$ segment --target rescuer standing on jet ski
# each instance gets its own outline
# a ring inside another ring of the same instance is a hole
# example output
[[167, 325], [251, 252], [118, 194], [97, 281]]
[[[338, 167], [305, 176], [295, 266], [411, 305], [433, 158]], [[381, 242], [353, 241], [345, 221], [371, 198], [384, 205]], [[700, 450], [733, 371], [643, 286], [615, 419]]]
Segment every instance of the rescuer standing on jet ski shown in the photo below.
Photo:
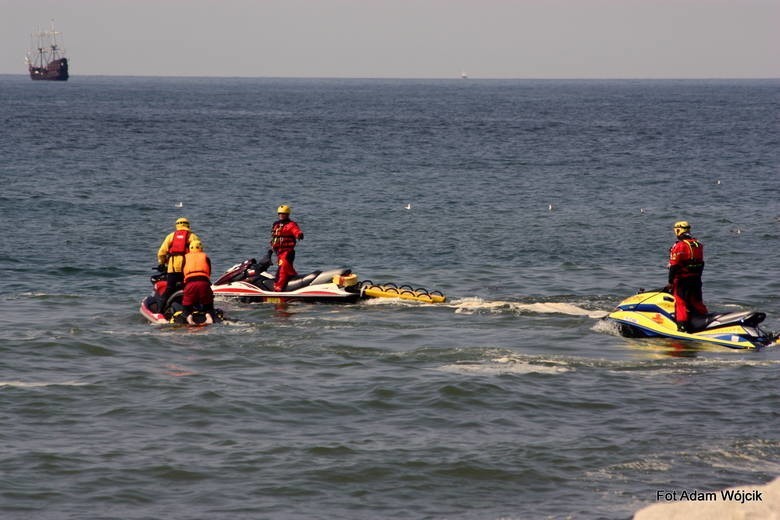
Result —
[[158, 265], [158, 271], [167, 273], [166, 278], [167, 282], [165, 292], [162, 298], [162, 305], [164, 306], [170, 296], [180, 288], [184, 280], [183, 268], [185, 255], [189, 250], [192, 243], [196, 241], [200, 242], [198, 236], [191, 231], [190, 223], [188, 219], [184, 217], [179, 217], [175, 223], [175, 231], [167, 235], [163, 241], [157, 253]]
[[293, 265], [295, 254], [294, 248], [298, 240], [302, 240], [304, 236], [297, 223], [290, 219], [291, 208], [286, 205], [280, 205], [277, 210], [279, 219], [272, 226], [272, 234], [270, 244], [273, 251], [277, 256], [277, 262], [278, 268], [274, 285], [274, 291], [279, 292], [283, 291], [289, 279], [293, 276], [297, 275]]
[[709, 312], [702, 299], [702, 282], [701, 277], [705, 263], [704, 258], [703, 244], [691, 236], [691, 225], [686, 221], [679, 221], [674, 224], [673, 229], [678, 241], [670, 248], [668, 285], [667, 287], [675, 297], [675, 319], [679, 331], [692, 332], [689, 320], [691, 314], [700, 315], [705, 315]]

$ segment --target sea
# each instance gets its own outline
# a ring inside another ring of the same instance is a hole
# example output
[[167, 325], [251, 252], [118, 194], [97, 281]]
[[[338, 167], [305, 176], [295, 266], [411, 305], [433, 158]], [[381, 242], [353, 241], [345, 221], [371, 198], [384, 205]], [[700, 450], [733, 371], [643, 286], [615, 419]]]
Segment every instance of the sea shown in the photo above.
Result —
[[[624, 297], [667, 284], [666, 264], [675, 220], [688, 220], [705, 247], [704, 300], [713, 313], [753, 309], [766, 313], [765, 329], [780, 331], [780, 80], [582, 80], [198, 78], [73, 76], [67, 83], [30, 81], [25, 75], [0, 75], [0, 515], [4, 520], [119, 519], [285, 520], [344, 519], [520, 520], [525, 519], [629, 519], [642, 507], [668, 500], [668, 494], [762, 485], [780, 475], [780, 347], [748, 351], [681, 341], [623, 338], [605, 317]], [[445, 304], [371, 298], [352, 304], [216, 302], [231, 321], [201, 328], [150, 325], [139, 313], [139, 303], [151, 292], [157, 249], [180, 215], [189, 218], [212, 260], [215, 276], [243, 260], [264, 255], [279, 204], [288, 204], [305, 237], [296, 248], [299, 273], [347, 266], [362, 279], [444, 292]]]

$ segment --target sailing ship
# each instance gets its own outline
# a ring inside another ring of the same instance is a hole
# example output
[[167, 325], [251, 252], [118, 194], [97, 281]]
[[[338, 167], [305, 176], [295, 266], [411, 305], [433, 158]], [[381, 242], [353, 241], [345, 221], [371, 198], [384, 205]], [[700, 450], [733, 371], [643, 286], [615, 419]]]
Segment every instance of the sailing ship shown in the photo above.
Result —
[[68, 60], [65, 54], [65, 50], [58, 44], [58, 37], [62, 34], [54, 30], [54, 24], [52, 20], [51, 29], [47, 31], [39, 31], [32, 34], [30, 47], [26, 59], [30, 76], [32, 80], [67, 81], [69, 77], [68, 66]]

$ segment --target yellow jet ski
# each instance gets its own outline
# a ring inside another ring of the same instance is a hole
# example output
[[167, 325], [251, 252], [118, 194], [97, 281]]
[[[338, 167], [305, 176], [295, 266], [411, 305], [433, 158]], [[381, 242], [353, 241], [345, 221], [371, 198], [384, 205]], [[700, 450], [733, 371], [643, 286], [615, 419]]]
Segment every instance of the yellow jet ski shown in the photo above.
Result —
[[613, 312], [605, 318], [618, 324], [621, 335], [632, 338], [653, 337], [662, 337], [683, 340], [700, 341], [736, 349], [756, 349], [771, 345], [780, 339], [780, 334], [763, 330], [759, 325], [766, 317], [765, 313], [753, 311], [742, 311], [727, 313], [713, 313], [702, 316], [694, 316], [690, 322], [691, 331], [680, 331], [674, 319], [675, 296], [662, 291], [645, 291], [640, 289], [640, 292], [622, 301]]

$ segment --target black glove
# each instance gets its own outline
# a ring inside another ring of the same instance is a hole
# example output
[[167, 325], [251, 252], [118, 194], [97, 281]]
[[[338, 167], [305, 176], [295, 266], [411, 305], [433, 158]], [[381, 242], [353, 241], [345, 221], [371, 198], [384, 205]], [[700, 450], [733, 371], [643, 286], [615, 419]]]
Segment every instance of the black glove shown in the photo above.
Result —
[[299, 237], [298, 235], [298, 240], [303, 240], [304, 238], [304, 237], [303, 233], [300, 233]]
[[158, 264], [158, 265], [156, 268], [157, 271], [162, 273], [166, 271], [166, 267], [165, 264]]
[[673, 288], [671, 284], [667, 284], [663, 289], [663, 292], [669, 293], [671, 294]]

